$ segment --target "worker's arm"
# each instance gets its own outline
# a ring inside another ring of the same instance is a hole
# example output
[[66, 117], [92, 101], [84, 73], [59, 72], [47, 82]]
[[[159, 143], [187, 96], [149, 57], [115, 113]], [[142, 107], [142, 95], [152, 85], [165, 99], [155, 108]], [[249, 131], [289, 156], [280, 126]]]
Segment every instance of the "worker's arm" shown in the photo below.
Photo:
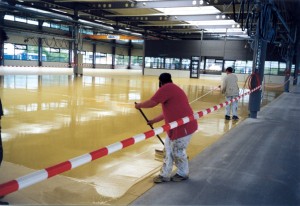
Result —
[[150, 108], [154, 107], [158, 105], [158, 103], [150, 99], [143, 102], [134, 104], [136, 109], [146, 108]]
[[160, 115], [148, 121], [148, 124], [151, 125], [158, 122], [163, 120], [164, 118], [163, 114], [160, 114]]

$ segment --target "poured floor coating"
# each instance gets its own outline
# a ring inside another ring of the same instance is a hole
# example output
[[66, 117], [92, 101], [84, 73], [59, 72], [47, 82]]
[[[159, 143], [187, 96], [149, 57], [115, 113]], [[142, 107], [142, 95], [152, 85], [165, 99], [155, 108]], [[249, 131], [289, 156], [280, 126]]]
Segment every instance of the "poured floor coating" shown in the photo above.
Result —
[[[134, 108], [134, 102], [139, 102], [150, 98], [158, 88], [158, 76], [143, 76], [142, 71], [132, 70], [126, 70], [84, 69], [83, 77], [73, 77], [72, 69], [52, 68], [12, 68], [0, 67], [0, 93], [5, 115], [2, 119], [2, 136], [4, 152], [4, 161], [0, 168], [0, 184], [28, 174], [34, 171], [49, 167], [120, 141], [144, 132], [150, 130], [139, 111]], [[163, 146], [156, 136], [67, 172], [8, 195], [2, 200], [15, 204], [128, 204], [153, 185], [152, 177], [156, 175], [162, 164], [162, 156], [155, 152], [156, 149], [162, 150]], [[221, 137], [225, 133], [248, 116], [248, 103], [249, 95], [240, 100], [238, 113], [241, 120], [236, 122], [224, 120], [224, 108], [198, 119], [199, 129], [193, 136], [188, 149], [188, 153], [190, 160]], [[221, 76], [202, 76], [198, 79], [173, 78], [173, 82], [181, 86], [187, 94], [192, 107], [195, 112], [214, 106], [225, 101], [224, 97], [217, 87], [221, 82]], [[266, 87], [264, 91], [263, 106], [282, 94], [283, 88], [280, 84], [270, 90]], [[161, 113], [161, 106], [150, 109], [142, 109], [149, 119]], [[249, 91], [242, 89], [244, 82], [240, 82], [240, 92]], [[153, 127], [163, 126], [162, 122]], [[163, 139], [165, 134], [160, 134]]]

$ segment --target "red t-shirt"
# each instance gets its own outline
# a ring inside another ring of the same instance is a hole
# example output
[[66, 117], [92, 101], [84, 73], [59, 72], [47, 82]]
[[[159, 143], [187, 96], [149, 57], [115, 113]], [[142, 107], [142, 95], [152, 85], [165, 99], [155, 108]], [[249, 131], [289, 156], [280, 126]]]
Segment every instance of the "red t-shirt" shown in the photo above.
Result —
[[[151, 100], [162, 104], [162, 108], [164, 117], [166, 123], [169, 123], [193, 114], [193, 111], [189, 104], [188, 99], [186, 95], [182, 89], [176, 85], [172, 83], [168, 83], [160, 87], [151, 99]], [[198, 125], [196, 119], [190, 122], [175, 128], [168, 131], [168, 135], [171, 140], [174, 140], [188, 135], [194, 133], [197, 129]]]

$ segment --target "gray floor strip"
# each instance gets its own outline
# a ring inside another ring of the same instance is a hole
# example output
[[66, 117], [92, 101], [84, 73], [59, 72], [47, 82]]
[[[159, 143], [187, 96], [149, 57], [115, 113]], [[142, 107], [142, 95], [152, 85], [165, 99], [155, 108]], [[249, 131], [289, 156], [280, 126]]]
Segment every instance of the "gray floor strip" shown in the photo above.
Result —
[[216, 143], [193, 159], [190, 163], [190, 179], [181, 183], [170, 182], [156, 185], [132, 203], [132, 205], [300, 205], [300, 96], [296, 91], [293, 93], [284, 93], [279, 97], [268, 105], [263, 108], [259, 113], [257, 119], [248, 118], [231, 130]]

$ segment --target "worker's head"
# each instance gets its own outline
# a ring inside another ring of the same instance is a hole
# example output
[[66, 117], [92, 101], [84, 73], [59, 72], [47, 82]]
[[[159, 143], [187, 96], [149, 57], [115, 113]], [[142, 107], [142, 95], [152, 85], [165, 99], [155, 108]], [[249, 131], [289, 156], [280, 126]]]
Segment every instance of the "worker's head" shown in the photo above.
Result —
[[233, 68], [231, 67], [227, 67], [225, 71], [228, 73], [232, 73], [233, 72]]
[[159, 87], [160, 87], [165, 84], [168, 83], [172, 83], [171, 74], [169, 73], [162, 73], [159, 77]]

